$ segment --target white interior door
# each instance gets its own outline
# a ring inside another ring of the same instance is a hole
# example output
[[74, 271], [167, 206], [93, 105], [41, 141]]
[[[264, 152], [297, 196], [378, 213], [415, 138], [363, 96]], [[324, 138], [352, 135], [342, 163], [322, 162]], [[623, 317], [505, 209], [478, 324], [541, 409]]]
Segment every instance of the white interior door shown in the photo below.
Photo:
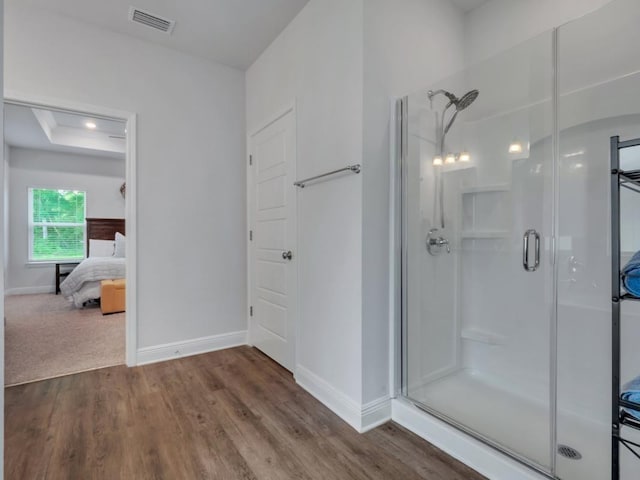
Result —
[[297, 307], [296, 194], [294, 185], [296, 156], [295, 147], [295, 120], [293, 110], [289, 112], [253, 135], [250, 140], [251, 165], [250, 170], [250, 227], [252, 231], [250, 246], [250, 301], [252, 313], [249, 324], [250, 342], [259, 349], [289, 370], [293, 371], [295, 354], [295, 326]]

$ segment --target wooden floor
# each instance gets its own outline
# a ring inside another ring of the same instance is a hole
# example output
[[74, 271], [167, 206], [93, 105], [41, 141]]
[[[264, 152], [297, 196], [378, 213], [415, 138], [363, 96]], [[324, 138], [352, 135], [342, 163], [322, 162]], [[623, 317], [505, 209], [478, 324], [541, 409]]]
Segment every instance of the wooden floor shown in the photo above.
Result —
[[412, 479], [473, 480], [482, 477], [398, 425], [390, 423], [361, 436], [298, 386], [288, 373], [255, 349], [243, 347], [138, 368], [114, 367], [6, 389], [5, 479], [169, 479], [173, 480], [212, 479], [363, 479], [408, 480]]

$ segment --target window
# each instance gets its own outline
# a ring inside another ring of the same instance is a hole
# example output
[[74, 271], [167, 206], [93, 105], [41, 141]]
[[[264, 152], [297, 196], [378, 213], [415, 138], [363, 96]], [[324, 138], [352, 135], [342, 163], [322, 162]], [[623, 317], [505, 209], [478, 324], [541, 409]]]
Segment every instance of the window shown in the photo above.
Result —
[[29, 188], [29, 261], [35, 262], [82, 259], [85, 255], [85, 238], [86, 232], [85, 221], [86, 193], [81, 191]]

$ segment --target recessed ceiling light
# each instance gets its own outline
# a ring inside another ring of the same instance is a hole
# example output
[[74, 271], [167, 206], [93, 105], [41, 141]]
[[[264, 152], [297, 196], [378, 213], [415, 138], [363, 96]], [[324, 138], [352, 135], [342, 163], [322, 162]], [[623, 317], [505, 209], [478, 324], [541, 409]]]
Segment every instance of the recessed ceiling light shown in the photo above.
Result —
[[92, 130], [97, 128], [97, 124], [91, 121], [86, 121], [85, 124], [86, 128], [87, 128]]

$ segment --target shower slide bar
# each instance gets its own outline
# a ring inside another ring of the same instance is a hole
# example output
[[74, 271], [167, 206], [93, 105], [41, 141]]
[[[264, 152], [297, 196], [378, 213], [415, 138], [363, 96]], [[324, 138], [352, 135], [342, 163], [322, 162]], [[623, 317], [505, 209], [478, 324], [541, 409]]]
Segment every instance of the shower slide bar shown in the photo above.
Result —
[[322, 174], [305, 179], [294, 182], [294, 186], [301, 188], [305, 187], [307, 183], [323, 178], [334, 175], [340, 173], [348, 171], [358, 175], [361, 171], [361, 164], [356, 164]]

